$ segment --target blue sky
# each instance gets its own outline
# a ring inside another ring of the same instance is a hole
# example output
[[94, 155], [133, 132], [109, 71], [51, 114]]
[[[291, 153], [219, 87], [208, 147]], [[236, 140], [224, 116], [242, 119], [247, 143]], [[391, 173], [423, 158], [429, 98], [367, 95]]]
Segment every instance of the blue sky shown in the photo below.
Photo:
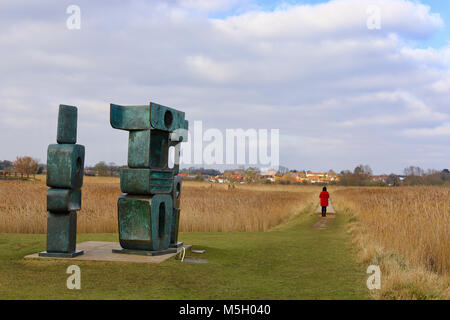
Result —
[[[111, 128], [109, 121], [109, 104], [141, 105], [152, 101], [184, 110], [191, 123], [202, 120], [204, 128], [231, 129], [280, 129], [280, 164], [290, 168], [339, 171], [353, 168], [360, 164], [369, 164], [376, 173], [401, 173], [406, 166], [441, 169], [450, 167], [450, 67], [449, 24], [450, 5], [448, 1], [370, 0], [291, 1], [286, 5], [279, 1], [235, 0], [132, 0], [128, 1], [50, 0], [2, 0], [0, 4], [0, 146], [0, 159], [14, 160], [16, 156], [29, 155], [45, 162], [47, 145], [55, 142], [58, 104], [76, 105], [79, 109], [78, 141], [86, 146], [86, 164], [92, 165], [101, 160], [125, 165], [127, 158], [127, 134]], [[81, 30], [68, 30], [66, 7], [76, 3], [81, 9]], [[368, 5], [378, 5], [381, 9], [381, 30], [369, 30], [366, 26]]]
[[[430, 6], [432, 12], [439, 13], [445, 23], [444, 27], [429, 39], [417, 44], [417, 46], [425, 48], [429, 46], [437, 48], [448, 45], [450, 38], [450, 28], [448, 24], [450, 23], [450, 1], [440, 0], [420, 0], [419, 2], [424, 4]], [[256, 4], [261, 10], [272, 11], [283, 5], [319, 4], [329, 2], [325, 0], [257, 0]], [[215, 12], [211, 13], [211, 17], [222, 18], [238, 13], [241, 11], [232, 9], [219, 12]]]
[[442, 30], [437, 32], [435, 36], [432, 37], [429, 41], [425, 41], [422, 45], [424, 47], [429, 45], [429, 46], [437, 48], [445, 46], [449, 44], [450, 38], [450, 1], [434, 0], [423, 0], [421, 2], [430, 6], [432, 11], [440, 14], [445, 24]]

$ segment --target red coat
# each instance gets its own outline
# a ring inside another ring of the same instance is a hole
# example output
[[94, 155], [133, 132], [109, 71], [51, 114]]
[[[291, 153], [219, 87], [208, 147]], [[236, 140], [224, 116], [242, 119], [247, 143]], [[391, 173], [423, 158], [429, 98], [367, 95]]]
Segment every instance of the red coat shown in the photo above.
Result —
[[320, 205], [323, 207], [327, 207], [328, 205], [329, 193], [326, 191], [322, 191], [319, 196], [320, 200]]

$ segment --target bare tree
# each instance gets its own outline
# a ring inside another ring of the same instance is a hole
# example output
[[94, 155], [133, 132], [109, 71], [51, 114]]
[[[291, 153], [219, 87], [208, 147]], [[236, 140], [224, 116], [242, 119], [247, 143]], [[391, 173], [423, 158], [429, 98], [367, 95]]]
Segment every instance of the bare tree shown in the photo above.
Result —
[[354, 174], [361, 175], [363, 175], [372, 176], [373, 174], [371, 167], [368, 165], [362, 165], [362, 164], [358, 166], [354, 169]]
[[258, 168], [254, 167], [248, 167], [244, 172], [244, 179], [245, 179], [247, 183], [254, 182], [256, 181], [260, 173], [260, 171]]
[[119, 170], [119, 166], [117, 166], [114, 162], [110, 162], [107, 167], [108, 167], [109, 175], [112, 176], [118, 175]]
[[26, 157], [17, 157], [15, 163], [14, 161], [14, 166], [15, 170], [23, 175], [26, 174], [28, 178], [31, 173], [33, 176], [37, 173], [38, 169], [38, 161], [28, 156], [24, 156]]
[[96, 175], [101, 176], [108, 176], [108, 172], [109, 172], [107, 164], [103, 161], [102, 161], [98, 163], [94, 166], [94, 170], [96, 174]]
[[424, 175], [424, 170], [422, 168], [413, 166], [411, 166], [404, 169], [404, 174], [407, 176], [416, 176], [420, 177]]
[[278, 171], [279, 174], [283, 175], [289, 172], [289, 168], [288, 168], [284, 166], [279, 166]]

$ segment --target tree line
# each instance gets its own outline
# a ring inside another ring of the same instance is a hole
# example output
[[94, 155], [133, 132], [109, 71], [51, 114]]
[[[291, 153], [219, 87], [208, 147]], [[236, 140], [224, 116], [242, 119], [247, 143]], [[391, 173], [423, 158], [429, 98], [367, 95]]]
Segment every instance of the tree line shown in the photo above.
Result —
[[113, 162], [107, 163], [104, 161], [100, 161], [92, 167], [86, 167], [86, 175], [95, 176], [119, 176], [119, 172], [121, 167], [126, 167], [124, 166], [120, 166], [116, 164]]
[[[403, 170], [403, 175], [399, 175], [392, 173], [383, 179], [374, 179], [373, 172], [370, 166], [361, 164], [355, 167], [353, 171], [345, 170], [340, 172], [338, 181], [330, 183], [345, 186], [396, 186], [435, 185], [450, 185], [450, 169], [436, 170], [432, 169], [426, 170], [416, 166], [409, 166]], [[46, 164], [39, 164], [39, 160], [26, 156], [22, 157], [17, 157], [15, 161], [10, 161], [6, 160], [0, 161], [0, 171], [15, 172], [27, 176], [44, 173], [46, 168]], [[126, 166], [119, 166], [113, 162], [107, 163], [104, 161], [100, 161], [92, 167], [86, 167], [86, 175], [105, 176], [119, 176], [120, 168]], [[200, 179], [204, 176], [216, 176], [222, 173], [216, 169], [193, 168], [183, 169], [181, 172], [187, 175], [196, 176]], [[245, 182], [256, 182], [260, 173], [259, 168], [249, 167], [241, 171]], [[277, 173], [283, 176], [290, 172], [296, 172], [285, 167], [280, 167]], [[229, 170], [224, 172], [224, 177], [233, 182], [233, 170]], [[285, 181], [281, 178], [280, 183], [294, 183], [294, 181]], [[330, 170], [333, 174], [335, 172]]]
[[367, 165], [359, 165], [352, 171], [347, 170], [340, 173], [339, 180], [336, 184], [344, 186], [404, 186], [427, 185], [450, 185], [450, 173], [449, 169], [437, 170], [432, 169], [426, 170], [416, 166], [412, 166], [408, 167], [403, 170], [403, 175], [399, 175], [392, 173], [388, 175], [385, 179], [374, 179], [372, 169]]
[[432, 169], [426, 171], [418, 167], [410, 166], [404, 170], [405, 177], [402, 183], [405, 185], [450, 185], [450, 169], [444, 169], [440, 171]]
[[22, 175], [27, 177], [28, 179], [30, 175], [36, 176], [34, 174], [39, 174], [43, 172], [45, 168], [45, 165], [39, 164], [39, 160], [33, 158], [28, 156], [24, 156], [22, 157], [16, 157], [16, 160], [12, 162], [7, 160], [0, 161], [0, 170], [11, 173], [14, 172]]

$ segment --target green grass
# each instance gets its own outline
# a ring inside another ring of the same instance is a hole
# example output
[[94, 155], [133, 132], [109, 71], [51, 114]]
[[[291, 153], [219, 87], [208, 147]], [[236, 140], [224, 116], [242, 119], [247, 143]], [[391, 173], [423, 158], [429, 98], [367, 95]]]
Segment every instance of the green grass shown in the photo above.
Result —
[[[207, 249], [205, 254], [195, 254], [187, 252], [187, 256], [208, 259], [208, 264], [183, 263], [172, 258], [160, 264], [83, 261], [22, 259], [25, 255], [45, 250], [45, 235], [0, 234], [0, 299], [369, 299], [369, 294], [365, 284], [367, 276], [363, 266], [356, 264], [345, 227], [349, 217], [338, 215], [337, 219], [328, 221], [326, 230], [317, 230], [310, 228], [320, 217], [303, 212], [286, 223], [266, 233], [181, 233], [180, 239], [198, 249]], [[73, 263], [81, 268], [82, 290], [67, 290], [65, 269]], [[91, 241], [117, 241], [117, 234], [80, 234], [77, 242]]]

